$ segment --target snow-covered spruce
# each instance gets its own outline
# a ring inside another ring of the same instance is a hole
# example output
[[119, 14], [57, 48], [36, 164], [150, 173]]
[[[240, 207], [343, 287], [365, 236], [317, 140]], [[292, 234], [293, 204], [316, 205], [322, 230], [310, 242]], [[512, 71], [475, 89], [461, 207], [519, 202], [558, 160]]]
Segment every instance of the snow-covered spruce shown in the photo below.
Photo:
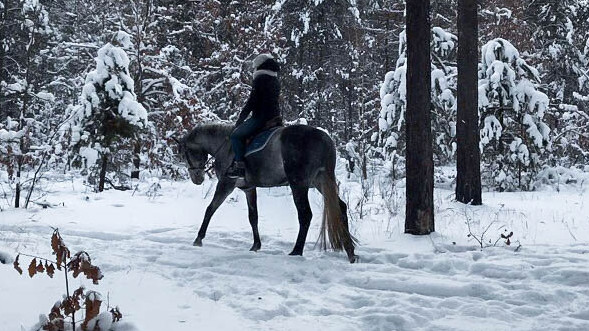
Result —
[[484, 164], [483, 178], [487, 183], [501, 190], [533, 189], [534, 176], [543, 164], [542, 154], [550, 148], [550, 129], [544, 120], [549, 104], [548, 96], [537, 89], [540, 80], [538, 71], [521, 58], [517, 49], [507, 40], [497, 38], [486, 43], [482, 48], [481, 62], [479, 66], [479, 107], [482, 125], [480, 145]]
[[[101, 169], [98, 189], [102, 190], [104, 186], [104, 175], [110, 154], [129, 145], [123, 139], [136, 138], [141, 130], [147, 127], [147, 111], [137, 100], [134, 91], [134, 82], [129, 73], [129, 58], [123, 49], [108, 43], [98, 50], [96, 60], [96, 69], [87, 74], [78, 105], [70, 107], [71, 116], [70, 127], [71, 141], [78, 153], [78, 159], [82, 158], [84, 162], [78, 162], [78, 165], [84, 165], [89, 168], [93, 167], [97, 159], [101, 158]], [[119, 43], [128, 43], [127, 35], [123, 33], [116, 33], [115, 40]]]
[[107, 119], [112, 116], [115, 120], [120, 119], [131, 125], [143, 128], [147, 122], [147, 113], [144, 107], [136, 101], [136, 97], [134, 93], [134, 82], [129, 73], [129, 58], [123, 49], [108, 43], [98, 50], [98, 55], [96, 59], [96, 69], [87, 73], [80, 100], [80, 105], [73, 108], [72, 131], [72, 140], [74, 144], [80, 141], [89, 141], [96, 139], [89, 136], [96, 133], [88, 130], [94, 130], [95, 120], [102, 119]]

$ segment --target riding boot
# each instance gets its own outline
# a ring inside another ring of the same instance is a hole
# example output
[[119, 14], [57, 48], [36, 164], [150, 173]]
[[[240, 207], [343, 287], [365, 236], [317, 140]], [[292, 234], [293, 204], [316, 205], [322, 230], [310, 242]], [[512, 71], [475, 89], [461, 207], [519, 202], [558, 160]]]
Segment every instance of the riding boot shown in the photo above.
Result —
[[232, 178], [245, 178], [245, 165], [243, 161], [233, 161], [233, 162], [227, 170], [226, 175], [227, 177]]

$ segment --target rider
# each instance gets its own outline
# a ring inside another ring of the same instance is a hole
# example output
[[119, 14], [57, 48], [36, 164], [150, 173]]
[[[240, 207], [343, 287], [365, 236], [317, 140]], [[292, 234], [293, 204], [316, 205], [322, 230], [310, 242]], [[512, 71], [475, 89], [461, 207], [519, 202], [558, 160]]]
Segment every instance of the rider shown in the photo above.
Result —
[[[279, 102], [280, 84], [277, 76], [280, 68], [278, 62], [269, 54], [260, 54], [253, 60], [253, 86], [249, 97], [237, 120], [236, 126], [230, 137], [233, 150], [235, 154], [235, 159], [227, 171], [226, 175], [232, 178], [241, 178], [245, 177], [245, 166], [244, 162], [245, 146], [245, 140], [250, 137], [265, 126], [268, 121], [280, 116]], [[251, 118], [246, 119], [251, 112]]]

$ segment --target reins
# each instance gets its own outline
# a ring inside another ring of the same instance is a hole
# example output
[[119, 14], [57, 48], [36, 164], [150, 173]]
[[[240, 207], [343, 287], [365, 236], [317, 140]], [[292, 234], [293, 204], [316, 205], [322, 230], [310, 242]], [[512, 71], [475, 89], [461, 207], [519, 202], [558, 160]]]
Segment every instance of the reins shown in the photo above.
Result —
[[228, 138], [225, 138], [223, 141], [214, 153], [215, 154], [211, 154], [212, 157], [207, 160], [203, 167], [204, 171], [208, 173], [214, 166], [214, 162], [211, 162], [214, 160], [215, 156], [224, 146], [229, 140]]
[[[214, 166], [214, 157], [224, 146], [229, 140], [228, 138], [225, 138], [221, 144], [218, 147], [213, 154], [211, 154], [212, 157], [207, 160], [202, 168], [204, 172], [209, 173], [212, 169]], [[173, 137], [172, 137], [179, 145], [183, 145], [184, 152], [186, 161], [187, 161], [189, 167], [188, 168], [189, 171], [196, 170], [200, 169], [199, 168], [194, 166], [190, 158], [188, 153], [188, 149], [186, 148], [186, 144], [181, 142], [175, 138]]]

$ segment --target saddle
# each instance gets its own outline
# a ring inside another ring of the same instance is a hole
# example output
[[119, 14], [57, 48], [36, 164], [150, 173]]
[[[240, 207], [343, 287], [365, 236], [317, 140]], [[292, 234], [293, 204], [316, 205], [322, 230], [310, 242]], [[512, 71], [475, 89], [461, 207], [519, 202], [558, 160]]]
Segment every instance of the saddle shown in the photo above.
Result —
[[277, 116], [277, 117], [270, 119], [261, 129], [256, 132], [250, 138], [246, 139], [246, 150], [245, 155], [246, 157], [252, 154], [264, 149], [272, 136], [276, 133], [278, 128], [283, 127], [283, 120], [281, 116]]
[[279, 127], [283, 126], [283, 121], [282, 116], [277, 116], [273, 118], [269, 120], [268, 120], [262, 129], [261, 128], [259, 132], [255, 133], [258, 134], [263, 131], [265, 131], [272, 128]]

